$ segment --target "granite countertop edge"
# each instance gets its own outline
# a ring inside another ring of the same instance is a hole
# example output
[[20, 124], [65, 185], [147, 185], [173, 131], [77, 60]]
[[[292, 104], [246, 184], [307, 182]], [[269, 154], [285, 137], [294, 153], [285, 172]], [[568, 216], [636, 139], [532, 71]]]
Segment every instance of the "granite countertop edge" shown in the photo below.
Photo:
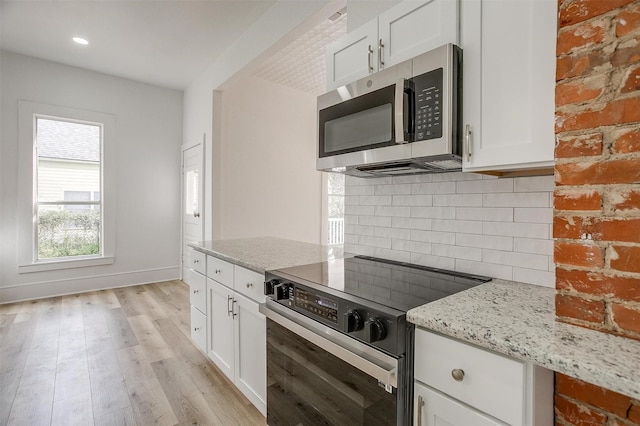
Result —
[[510, 281], [495, 280], [411, 310], [407, 314], [407, 320], [418, 326], [518, 359], [529, 362], [614, 391], [636, 399], [640, 397], [640, 341], [625, 338], [555, 321], [555, 289]]
[[201, 242], [188, 243], [189, 246], [196, 250], [261, 274], [270, 270], [318, 262], [345, 257], [342, 246], [326, 246], [274, 237], [256, 237], [250, 238], [205, 241]]

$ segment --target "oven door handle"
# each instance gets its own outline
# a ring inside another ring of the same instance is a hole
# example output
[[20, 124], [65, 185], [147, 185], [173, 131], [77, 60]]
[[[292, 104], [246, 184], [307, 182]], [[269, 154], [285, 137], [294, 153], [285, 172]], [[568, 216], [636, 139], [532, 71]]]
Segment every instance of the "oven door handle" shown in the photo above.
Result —
[[389, 356], [358, 341], [294, 311], [282, 306], [267, 298], [266, 303], [259, 304], [259, 311], [267, 317], [292, 332], [296, 334], [379, 381], [388, 392], [392, 392], [391, 388], [397, 388], [398, 384], [397, 372], [398, 368], [398, 359]]

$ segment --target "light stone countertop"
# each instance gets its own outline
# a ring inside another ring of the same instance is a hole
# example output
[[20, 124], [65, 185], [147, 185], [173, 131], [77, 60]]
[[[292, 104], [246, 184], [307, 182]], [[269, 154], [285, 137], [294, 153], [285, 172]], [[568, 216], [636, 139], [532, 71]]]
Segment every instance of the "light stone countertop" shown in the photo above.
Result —
[[197, 250], [229, 262], [246, 268], [262, 274], [268, 270], [320, 262], [344, 257], [342, 246], [326, 246], [272, 237], [252, 238], [208, 241], [187, 244]]
[[519, 359], [532, 362], [538, 365], [626, 395], [640, 400], [640, 342], [555, 321], [554, 303], [555, 291], [549, 288], [495, 279], [490, 282], [408, 311], [407, 319], [418, 326], [428, 329]]

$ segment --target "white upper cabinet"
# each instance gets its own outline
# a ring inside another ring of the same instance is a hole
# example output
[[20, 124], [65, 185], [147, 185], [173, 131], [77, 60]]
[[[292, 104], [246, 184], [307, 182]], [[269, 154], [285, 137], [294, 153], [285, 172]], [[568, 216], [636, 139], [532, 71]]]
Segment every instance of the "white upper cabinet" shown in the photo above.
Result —
[[378, 52], [376, 48], [378, 28], [376, 19], [355, 30], [341, 38], [328, 48], [327, 53], [327, 90], [331, 90], [352, 82], [369, 74], [378, 70]]
[[447, 43], [458, 44], [458, 0], [405, 0], [368, 23], [351, 32], [329, 47], [327, 53], [327, 90], [331, 90], [408, 59]]
[[461, 46], [463, 50], [463, 114], [464, 150], [463, 171], [512, 170], [552, 167], [554, 156], [555, 56], [557, 9], [557, 0], [525, 0], [513, 1], [491, 0], [461, 0], [460, 9]]
[[379, 36], [378, 44], [379, 54], [382, 53], [382, 59], [379, 63], [380, 68], [396, 64], [448, 43], [458, 44], [458, 0], [438, 0], [418, 1], [412, 0], [401, 3], [379, 16], [378, 20]]

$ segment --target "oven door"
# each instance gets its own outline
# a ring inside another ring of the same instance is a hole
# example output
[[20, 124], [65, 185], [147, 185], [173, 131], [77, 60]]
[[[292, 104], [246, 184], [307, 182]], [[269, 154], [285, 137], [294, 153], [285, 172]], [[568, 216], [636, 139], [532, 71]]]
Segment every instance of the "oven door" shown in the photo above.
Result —
[[352, 425], [405, 425], [405, 406], [407, 399], [404, 372], [404, 358], [394, 358], [274, 302], [268, 298], [266, 303], [260, 306], [260, 310], [267, 318], [267, 424], [271, 426]]

